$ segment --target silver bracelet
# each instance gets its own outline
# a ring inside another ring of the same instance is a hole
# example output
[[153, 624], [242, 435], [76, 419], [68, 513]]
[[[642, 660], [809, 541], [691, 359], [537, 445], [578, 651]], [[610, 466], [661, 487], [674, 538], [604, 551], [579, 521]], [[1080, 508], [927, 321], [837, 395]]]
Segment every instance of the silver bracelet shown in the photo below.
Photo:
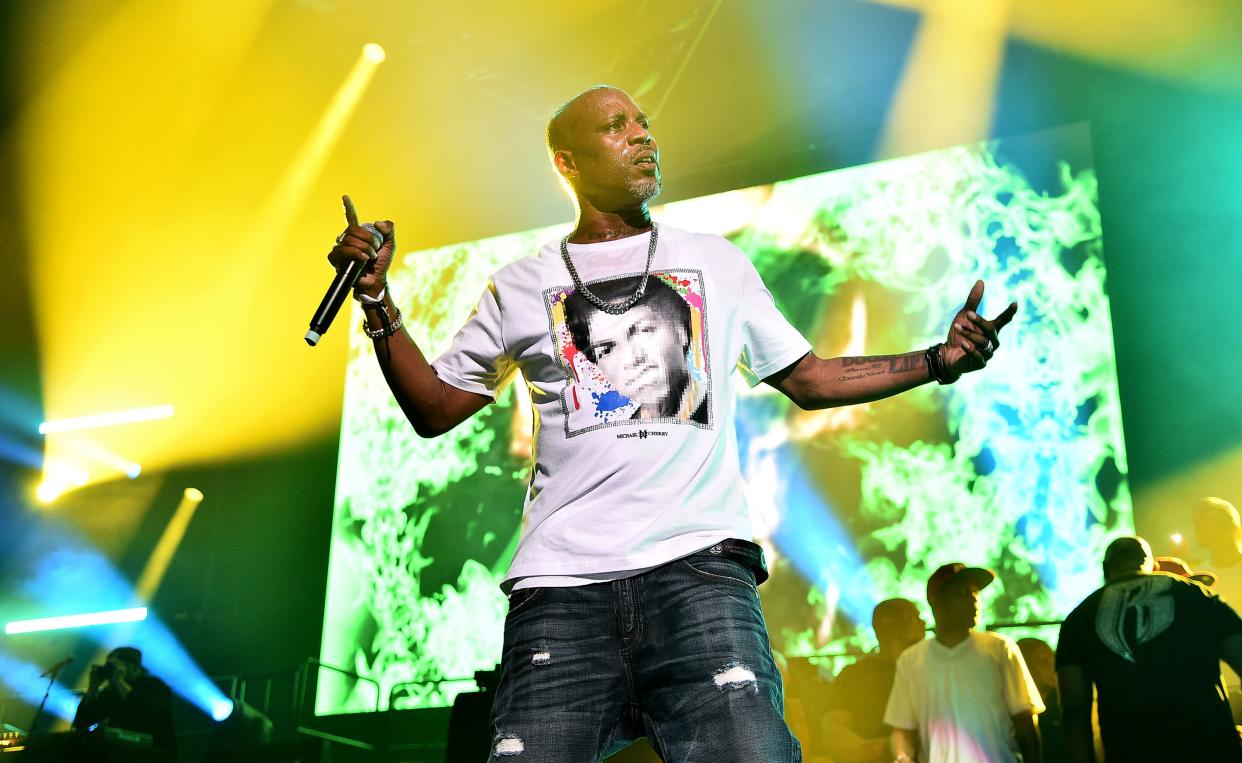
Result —
[[[365, 318], [363, 319], [362, 326], [364, 332], [371, 340], [385, 338], [392, 336], [403, 327], [402, 315], [398, 309], [397, 314], [394, 320], [390, 321], [385, 320], [382, 328], [375, 330], [369, 329]], [[386, 316], [386, 310], [384, 314]]]

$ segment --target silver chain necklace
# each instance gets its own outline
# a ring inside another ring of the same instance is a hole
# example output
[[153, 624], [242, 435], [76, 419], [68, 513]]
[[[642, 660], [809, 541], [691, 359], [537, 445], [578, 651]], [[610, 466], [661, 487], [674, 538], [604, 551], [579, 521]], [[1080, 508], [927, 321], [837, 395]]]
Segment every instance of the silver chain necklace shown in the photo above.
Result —
[[562, 240], [560, 249], [563, 260], [569, 272], [577, 292], [582, 294], [589, 302], [599, 309], [611, 315], [622, 315], [644, 296], [645, 291], [657, 245], [657, 225], [652, 221], [650, 240], [645, 269], [642, 278], [634, 295], [622, 302], [615, 303], [607, 302], [587, 289], [581, 280], [570, 258], [567, 245], [571, 234], [567, 234]]

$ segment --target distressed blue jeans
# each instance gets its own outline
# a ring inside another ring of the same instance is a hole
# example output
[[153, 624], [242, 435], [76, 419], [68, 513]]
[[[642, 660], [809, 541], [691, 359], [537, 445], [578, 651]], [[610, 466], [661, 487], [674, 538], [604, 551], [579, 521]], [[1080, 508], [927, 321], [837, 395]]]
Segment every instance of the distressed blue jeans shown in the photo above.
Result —
[[752, 570], [745, 564], [709, 549], [628, 579], [576, 587], [522, 589], [513, 594], [505, 624], [501, 679], [493, 705], [491, 763], [594, 763], [645, 734], [666, 763], [799, 763], [802, 754], [784, 719], [782, 684], [772, 657]]

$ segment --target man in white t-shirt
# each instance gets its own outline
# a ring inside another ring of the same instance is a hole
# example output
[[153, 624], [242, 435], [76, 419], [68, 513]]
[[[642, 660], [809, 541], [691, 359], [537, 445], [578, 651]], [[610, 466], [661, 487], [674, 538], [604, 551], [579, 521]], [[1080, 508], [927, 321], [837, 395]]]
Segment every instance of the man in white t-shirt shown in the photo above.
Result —
[[896, 674], [883, 721], [892, 728], [892, 744], [896, 763], [1015, 763], [1020, 760], [1030, 763], [1041, 761], [1040, 740], [1034, 717], [1046, 709], [1016, 643], [997, 633], [973, 631], [979, 616], [979, 592], [994, 581], [994, 572], [956, 562], [939, 567], [929, 578], [926, 594], [936, 622], [935, 636], [908, 649], [897, 659]]
[[595, 761], [644, 733], [666, 761], [797, 761], [800, 751], [782, 717], [782, 694], [755, 588], [766, 576], [760, 548], [751, 542], [733, 423], [734, 369], [752, 386], [766, 381], [805, 409], [876, 401], [934, 380], [946, 383], [985, 366], [1017, 304], [990, 321], [975, 314], [984, 286], [976, 282], [942, 344], [902, 355], [822, 360], [781, 314], [748, 257], [723, 238], [655, 225], [647, 204], [661, 189], [660, 156], [647, 117], [626, 93], [604, 85], [583, 92], [556, 111], [547, 128], [547, 146], [555, 169], [573, 192], [578, 214], [573, 233], [494, 273], [473, 315], [444, 354], [430, 364], [406, 332], [385, 278], [396, 245], [391, 221], [361, 227], [346, 196], [347, 226], [328, 259], [340, 270], [353, 260], [371, 261], [355, 288], [388, 385], [418, 434], [429, 438], [447, 432], [493, 401], [520, 369], [535, 409], [535, 463], [524, 505], [522, 535], [503, 586], [510, 594], [500, 683], [492, 709], [493, 754], [528, 761]]

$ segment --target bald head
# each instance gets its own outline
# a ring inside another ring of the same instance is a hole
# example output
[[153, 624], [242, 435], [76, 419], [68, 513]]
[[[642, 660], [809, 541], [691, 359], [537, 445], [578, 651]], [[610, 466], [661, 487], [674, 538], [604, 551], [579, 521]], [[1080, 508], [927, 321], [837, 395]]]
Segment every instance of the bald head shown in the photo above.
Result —
[[1215, 527], [1227, 530], [1232, 530], [1242, 525], [1238, 511], [1233, 504], [1224, 499], [1216, 497], [1207, 497], [1198, 501], [1192, 508], [1192, 519], [1197, 523], [1211, 524]]
[[631, 208], [644, 204], [660, 192], [661, 181], [659, 149], [651, 133], [648, 117], [628, 94], [612, 85], [598, 85], [580, 93], [557, 109], [548, 124], [546, 138], [550, 158], [556, 171], [572, 190], [582, 205], [608, 211]]
[[1140, 572], [1151, 572], [1154, 568], [1154, 558], [1148, 542], [1139, 536], [1123, 536], [1112, 541], [1106, 549], [1103, 565], [1105, 580], [1110, 581], [1123, 576]]
[[549, 156], [553, 157], [558, 150], [574, 150], [574, 137], [581, 134], [583, 127], [582, 122], [590, 104], [601, 95], [605, 93], [617, 93], [629, 98], [628, 94], [616, 87], [605, 84], [598, 84], [583, 91], [559, 106], [555, 111], [549, 121], [546, 130], [546, 143]]
[[872, 616], [872, 625], [882, 650], [899, 653], [909, 646], [923, 639], [927, 630], [916, 605], [907, 599], [893, 598], [881, 602], [874, 608]]

